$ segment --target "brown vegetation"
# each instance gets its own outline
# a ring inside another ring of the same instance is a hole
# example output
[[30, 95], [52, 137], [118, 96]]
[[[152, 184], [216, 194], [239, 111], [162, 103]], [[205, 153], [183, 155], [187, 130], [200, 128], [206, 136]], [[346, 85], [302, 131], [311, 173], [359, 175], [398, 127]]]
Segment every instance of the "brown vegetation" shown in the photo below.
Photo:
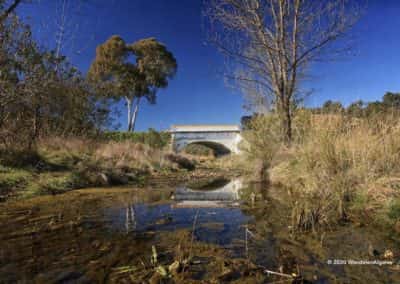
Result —
[[331, 116], [313, 116], [305, 138], [290, 149], [285, 151], [285, 160], [280, 160], [271, 170], [272, 182], [283, 185], [293, 196], [292, 219], [294, 227], [301, 229], [313, 229], [319, 225], [329, 225], [338, 221], [355, 220], [362, 220], [366, 222], [386, 215], [376, 214], [387, 212], [394, 200], [399, 197], [397, 190], [400, 173], [400, 125], [396, 117], [382, 116], [365, 119], [360, 119], [338, 115]]
[[149, 176], [162, 175], [170, 173], [195, 169], [195, 163], [190, 159], [183, 156], [170, 153], [165, 150], [134, 142], [128, 140], [119, 142], [93, 139], [89, 138], [73, 138], [49, 137], [39, 140], [34, 151], [16, 151], [4, 153], [0, 156], [0, 191], [2, 199], [6, 199], [12, 196], [23, 197], [41, 194], [55, 194], [78, 188], [127, 184], [143, 185]]

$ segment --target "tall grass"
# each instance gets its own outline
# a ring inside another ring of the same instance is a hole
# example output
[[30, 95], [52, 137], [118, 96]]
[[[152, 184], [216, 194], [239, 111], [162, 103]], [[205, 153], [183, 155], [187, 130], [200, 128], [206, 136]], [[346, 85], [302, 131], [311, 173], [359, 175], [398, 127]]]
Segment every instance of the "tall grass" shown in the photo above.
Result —
[[354, 204], [356, 200], [364, 200], [363, 208], [381, 209], [388, 205], [397, 195], [396, 188], [393, 184], [393, 180], [400, 176], [400, 121], [393, 117], [383, 116], [358, 119], [338, 114], [339, 115], [327, 115], [313, 116], [311, 122], [290, 150], [288, 159], [278, 164], [272, 171], [272, 180], [285, 186], [292, 195], [292, 221], [293, 227], [306, 230], [313, 229], [317, 226], [330, 224], [355, 218], [354, 213]]
[[52, 138], [47, 138], [41, 141], [38, 148], [41, 155], [45, 157], [50, 161], [72, 167], [81, 163], [88, 164], [97, 165], [104, 168], [127, 169], [137, 169], [153, 171], [165, 167], [172, 167], [172, 165], [166, 157], [166, 151], [157, 147], [155, 148], [148, 145], [128, 140], [116, 141], [93, 140], [85, 139], [62, 139], [56, 137]]

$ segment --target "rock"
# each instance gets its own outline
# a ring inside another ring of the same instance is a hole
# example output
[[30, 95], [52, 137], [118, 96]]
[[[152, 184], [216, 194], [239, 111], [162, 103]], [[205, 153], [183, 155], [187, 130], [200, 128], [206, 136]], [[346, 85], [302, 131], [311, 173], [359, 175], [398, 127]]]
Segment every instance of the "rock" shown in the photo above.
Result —
[[124, 185], [128, 183], [129, 182], [129, 178], [123, 173], [119, 171], [117, 171], [109, 174], [109, 180], [110, 184], [115, 185]]
[[379, 251], [376, 250], [372, 245], [373, 244], [369, 244], [368, 248], [368, 252], [369, 256], [374, 257], [378, 256], [380, 254]]
[[127, 173], [125, 174], [129, 181], [134, 181], [138, 178], [136, 174], [134, 173]]
[[384, 256], [385, 259], [392, 259], [394, 255], [392, 251], [390, 249], [386, 249], [383, 256]]
[[181, 168], [185, 169], [190, 170], [190, 171], [195, 169], [195, 164], [187, 158], [182, 156], [170, 153], [165, 156], [167, 160], [178, 165]]
[[99, 175], [99, 179], [100, 185], [107, 185], [109, 184], [109, 180], [106, 174], [104, 173], [100, 173]]

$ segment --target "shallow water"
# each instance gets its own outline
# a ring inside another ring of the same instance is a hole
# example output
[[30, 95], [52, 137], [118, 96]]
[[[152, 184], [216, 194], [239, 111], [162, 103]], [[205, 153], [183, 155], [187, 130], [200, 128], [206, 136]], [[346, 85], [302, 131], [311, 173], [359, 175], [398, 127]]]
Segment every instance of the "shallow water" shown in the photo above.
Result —
[[211, 242], [220, 245], [226, 245], [236, 238], [244, 237], [244, 229], [243, 224], [245, 224], [252, 218], [243, 213], [239, 208], [228, 207], [224, 208], [217, 208], [197, 207], [193, 208], [187, 207], [182, 208], [178, 207], [174, 204], [147, 205], [138, 203], [125, 208], [113, 208], [106, 210], [105, 216], [111, 220], [110, 224], [113, 229], [129, 233], [140, 233], [150, 231], [161, 231], [165, 230], [170, 231], [187, 228], [192, 228], [195, 221], [195, 235], [197, 240], [202, 241]]
[[[133, 189], [121, 188], [78, 191], [58, 196], [38, 198], [27, 201], [5, 204], [0, 209], [0, 283], [39, 282], [48, 283], [105, 282], [139, 283], [148, 278], [149, 262], [153, 245], [159, 248], [160, 260], [170, 264], [184, 250], [183, 239], [187, 237], [191, 254], [208, 259], [201, 271], [186, 275], [182, 282], [210, 279], [218, 276], [210, 272], [220, 259], [247, 259], [257, 266], [288, 274], [295, 273], [303, 275], [305, 279], [317, 283], [400, 283], [400, 272], [397, 258], [399, 251], [397, 238], [367, 227], [359, 228], [348, 225], [318, 234], [291, 235], [288, 226], [289, 211], [284, 201], [286, 197], [277, 189], [267, 189], [258, 185], [244, 183], [240, 178], [219, 184], [217, 188], [180, 185], [174, 188], [161, 188]], [[385, 260], [382, 253], [389, 248], [394, 254], [393, 264], [373, 265], [327, 264], [332, 260]], [[120, 273], [118, 269], [128, 266], [137, 267], [142, 265], [140, 280], [138, 275], [131, 271]], [[371, 245], [381, 254], [371, 257], [368, 253]], [[255, 277], [248, 283], [262, 283], [265, 279]], [[192, 252], [193, 242], [203, 245]], [[241, 274], [232, 280], [241, 281]], [[278, 277], [269, 280], [286, 280]]]

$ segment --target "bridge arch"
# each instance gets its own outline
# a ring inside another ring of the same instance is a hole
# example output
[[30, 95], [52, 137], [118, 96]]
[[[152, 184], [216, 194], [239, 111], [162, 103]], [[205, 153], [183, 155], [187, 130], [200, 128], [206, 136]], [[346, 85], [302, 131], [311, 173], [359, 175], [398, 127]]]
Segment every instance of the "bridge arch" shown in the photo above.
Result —
[[209, 141], [206, 140], [204, 141], [199, 140], [201, 141], [196, 141], [188, 143], [189, 144], [183, 145], [180, 147], [182, 148], [177, 150], [180, 151], [186, 148], [187, 146], [192, 145], [202, 145], [207, 147], [213, 150], [215, 156], [221, 156], [229, 154], [233, 151], [227, 147], [229, 147], [219, 142]]
[[176, 125], [171, 127], [171, 131], [172, 147], [174, 151], [178, 152], [190, 144], [200, 144], [211, 148], [223, 154], [234, 153], [238, 153], [239, 149], [238, 145], [242, 138], [240, 132], [240, 127], [236, 125]]

